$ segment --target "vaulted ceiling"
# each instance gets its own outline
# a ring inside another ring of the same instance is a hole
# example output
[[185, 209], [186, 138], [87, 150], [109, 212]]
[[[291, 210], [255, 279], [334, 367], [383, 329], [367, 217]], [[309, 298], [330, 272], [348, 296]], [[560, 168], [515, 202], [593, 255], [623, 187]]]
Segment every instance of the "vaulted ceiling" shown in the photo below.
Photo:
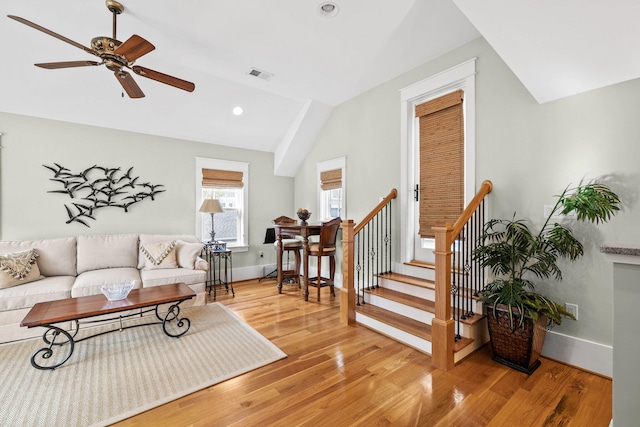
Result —
[[[637, 2], [618, 0], [606, 2], [595, 0], [535, 0], [482, 2], [474, 0], [331, 0], [338, 7], [336, 16], [328, 17], [318, 11], [323, 0], [213, 0], [209, 1], [121, 0], [126, 10], [118, 16], [117, 38], [122, 41], [137, 33], [157, 48], [137, 60], [136, 64], [196, 83], [192, 94], [134, 74], [135, 80], [147, 97], [131, 100], [106, 67], [84, 67], [50, 70], [34, 67], [33, 63], [97, 59], [76, 47], [6, 17], [15, 14], [88, 47], [93, 36], [112, 36], [112, 16], [102, 0], [69, 0], [62, 2], [39, 0], [1, 0], [0, 5], [0, 35], [3, 65], [0, 71], [0, 111], [275, 153], [275, 174], [293, 176], [333, 107], [379, 84], [483, 35], [540, 103], [640, 76], [640, 65], [628, 48], [640, 43], [632, 19], [639, 16]], [[236, 105], [245, 111], [239, 116], [231, 114]], [[258, 77], [249, 74], [254, 68], [266, 73]]]

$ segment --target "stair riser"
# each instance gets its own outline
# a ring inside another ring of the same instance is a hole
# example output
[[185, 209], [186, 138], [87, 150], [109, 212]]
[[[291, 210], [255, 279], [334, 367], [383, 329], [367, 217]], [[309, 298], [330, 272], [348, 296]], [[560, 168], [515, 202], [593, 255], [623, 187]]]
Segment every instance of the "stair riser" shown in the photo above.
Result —
[[430, 325], [433, 318], [434, 318], [434, 314], [429, 312], [394, 301], [371, 294], [365, 293], [365, 302], [402, 315], [426, 324]]
[[[365, 303], [370, 304], [401, 315], [426, 324], [431, 325], [435, 314], [430, 312], [426, 311], [400, 303], [373, 295], [365, 293]], [[464, 323], [461, 323], [460, 334], [465, 337], [475, 338], [473, 336], [474, 325], [468, 325]]]
[[[381, 278], [379, 286], [428, 300], [435, 301], [435, 290], [420, 287], [392, 280]], [[471, 299], [471, 308], [476, 313], [483, 313], [483, 304], [477, 300]], [[456, 302], [454, 296], [452, 296], [451, 302], [452, 308]]]
[[432, 346], [431, 342], [418, 337], [369, 317], [364, 315], [361, 313], [356, 313], [356, 322], [366, 326], [386, 336], [390, 337], [411, 347], [430, 355], [432, 354]]
[[433, 269], [417, 267], [404, 264], [394, 264], [394, 272], [411, 276], [428, 280], [435, 280], [435, 272]]
[[[476, 300], [472, 300], [471, 303], [471, 308], [473, 312], [479, 314], [483, 314], [483, 304], [480, 302]], [[456, 306], [455, 305], [455, 302], [453, 296], [452, 298], [452, 307]], [[464, 305], [465, 309], [468, 306]]]
[[469, 345], [460, 351], [454, 354], [454, 362], [456, 363], [462, 360], [489, 341], [489, 338], [486, 318], [469, 328], [464, 328], [467, 330], [461, 335], [474, 339], [474, 342]]
[[400, 282], [393, 280], [388, 280], [381, 277], [379, 284], [380, 287], [382, 287], [418, 297], [421, 298], [433, 301], [435, 300], [435, 290], [412, 285], [406, 283]]

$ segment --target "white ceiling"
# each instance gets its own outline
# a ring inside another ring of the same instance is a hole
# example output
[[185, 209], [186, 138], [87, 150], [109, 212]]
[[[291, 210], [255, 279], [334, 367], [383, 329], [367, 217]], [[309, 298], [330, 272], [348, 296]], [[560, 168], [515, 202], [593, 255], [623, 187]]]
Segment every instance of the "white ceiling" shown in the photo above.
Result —
[[538, 102], [542, 103], [640, 77], [640, 0], [494, 0], [490, 2], [474, 0], [453, 0], [532, 94]]
[[[120, 96], [123, 90], [105, 67], [47, 70], [34, 67], [33, 63], [97, 59], [81, 50], [6, 17], [10, 14], [20, 16], [89, 47], [91, 38], [101, 35], [111, 36], [111, 15], [102, 0], [1, 0], [0, 5], [0, 46], [4, 63], [0, 70], [0, 111], [275, 153], [275, 173], [292, 177], [334, 106], [483, 34], [540, 103], [639, 76], [640, 68], [623, 41], [638, 47], [640, 36], [630, 42], [633, 17], [640, 16], [637, 1], [616, 0], [624, 9], [599, 0], [534, 0], [482, 2], [475, 0], [333, 0], [339, 7], [338, 15], [329, 19], [319, 16], [316, 10], [323, 0], [212, 0], [206, 1], [122, 0], [126, 11], [118, 17], [118, 39], [123, 41], [135, 33], [154, 43], [157, 49], [137, 60], [137, 64], [196, 83], [193, 94], [135, 75], [135, 80], [147, 96], [139, 100]], [[274, 74], [269, 82], [246, 74], [254, 67]], [[244, 108], [243, 116], [233, 116], [230, 110], [238, 104]]]

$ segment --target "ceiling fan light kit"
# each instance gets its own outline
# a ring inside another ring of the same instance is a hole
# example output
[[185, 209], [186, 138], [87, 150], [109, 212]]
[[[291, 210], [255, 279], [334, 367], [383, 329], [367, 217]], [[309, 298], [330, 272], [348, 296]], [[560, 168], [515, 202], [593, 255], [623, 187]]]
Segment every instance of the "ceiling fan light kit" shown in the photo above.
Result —
[[104, 65], [108, 69], [114, 72], [116, 78], [130, 98], [141, 98], [145, 96], [129, 72], [125, 68], [132, 70], [135, 74], [190, 92], [194, 91], [195, 87], [194, 83], [134, 64], [137, 59], [154, 50], [155, 46], [143, 38], [135, 34], [122, 43], [117, 38], [117, 16], [124, 12], [124, 6], [119, 2], [112, 0], [105, 0], [106, 6], [113, 16], [113, 37], [99, 36], [92, 39], [90, 48], [83, 45], [25, 19], [14, 15], [6, 15], [10, 18], [61, 40], [100, 58], [102, 62], [90, 61], [72, 61], [45, 63], [37, 63], [36, 66], [46, 69], [54, 69]]

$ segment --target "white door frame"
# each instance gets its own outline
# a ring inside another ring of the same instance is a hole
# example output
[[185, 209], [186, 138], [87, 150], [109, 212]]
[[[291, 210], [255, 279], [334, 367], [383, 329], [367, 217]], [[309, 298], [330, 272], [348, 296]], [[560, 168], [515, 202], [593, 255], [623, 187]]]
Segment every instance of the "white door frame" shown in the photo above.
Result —
[[465, 160], [465, 206], [472, 199], [475, 193], [475, 93], [476, 57], [400, 90], [401, 94], [401, 190], [399, 195], [401, 210], [401, 264], [415, 259], [414, 238], [417, 234], [415, 229], [416, 219], [414, 195], [414, 184], [417, 175], [415, 158], [418, 154], [416, 141], [417, 135], [417, 120], [414, 116], [415, 106], [427, 101], [460, 89], [464, 90], [464, 104]]

